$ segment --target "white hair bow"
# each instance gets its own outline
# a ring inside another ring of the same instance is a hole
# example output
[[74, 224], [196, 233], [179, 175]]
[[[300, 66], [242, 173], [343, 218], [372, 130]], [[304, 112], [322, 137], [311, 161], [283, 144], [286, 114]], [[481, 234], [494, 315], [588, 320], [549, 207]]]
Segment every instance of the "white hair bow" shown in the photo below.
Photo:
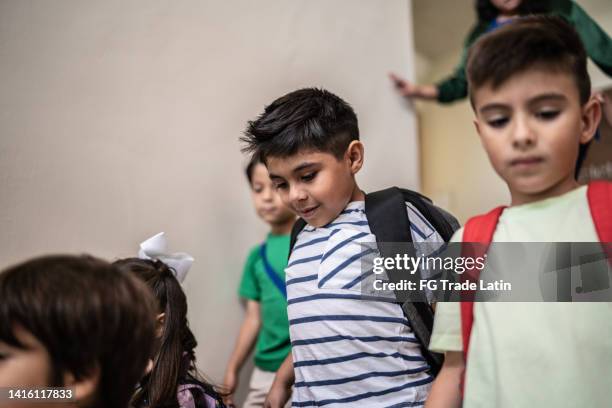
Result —
[[139, 258], [144, 259], [158, 259], [163, 262], [174, 270], [177, 280], [182, 283], [195, 259], [190, 255], [186, 253], [178, 253], [168, 254], [166, 237], [164, 231], [157, 234], [140, 243], [140, 249], [138, 255]]

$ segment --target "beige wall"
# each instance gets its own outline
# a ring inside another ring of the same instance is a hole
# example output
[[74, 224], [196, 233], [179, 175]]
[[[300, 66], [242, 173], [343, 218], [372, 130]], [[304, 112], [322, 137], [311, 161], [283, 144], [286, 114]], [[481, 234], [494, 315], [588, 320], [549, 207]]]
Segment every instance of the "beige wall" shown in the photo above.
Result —
[[[473, 115], [469, 103], [465, 100], [448, 105], [442, 105], [434, 103], [417, 103], [419, 122], [419, 136], [421, 144], [422, 186], [423, 192], [440, 205], [446, 207], [463, 222], [473, 215], [487, 211], [495, 206], [509, 202], [509, 196], [506, 186], [493, 170], [482, 148], [473, 124]], [[449, 75], [459, 60], [461, 39], [452, 39], [457, 45], [457, 49], [436, 60], [429, 60], [421, 55], [417, 58], [420, 83], [431, 83]], [[608, 33], [612, 33], [612, 7], [599, 0], [577, 1]], [[612, 84], [612, 80], [608, 78], [594, 65], [589, 65], [594, 88], [598, 89]]]
[[[421, 167], [423, 192], [430, 197], [438, 204], [448, 209], [463, 222], [470, 216], [488, 209], [507, 201], [507, 189], [490, 167], [472, 123], [472, 112], [467, 100], [448, 105], [442, 105], [434, 103], [418, 103], [420, 140], [422, 156]], [[459, 53], [453, 53], [441, 61], [431, 64], [428, 78], [439, 78], [451, 71], [459, 57]], [[432, 81], [429, 79], [422, 82]]]
[[122, 1], [26, 1], [0, 1], [0, 261], [3, 266], [34, 255], [52, 252], [89, 252], [109, 259], [135, 255], [139, 241], [162, 230], [167, 232], [172, 250], [190, 252], [197, 260], [186, 282], [192, 325], [200, 341], [198, 353], [202, 369], [215, 380], [220, 381], [242, 314], [235, 292], [248, 248], [262, 240], [267, 229], [254, 216], [242, 170], [243, 161], [238, 140], [247, 120], [254, 118], [273, 98], [303, 86], [325, 86], [351, 102], [358, 113], [366, 152], [366, 164], [360, 178], [366, 190], [392, 184], [417, 187], [419, 180], [415, 116], [405, 110], [386, 77], [388, 70], [410, 72], [413, 68], [410, 2], [406, 0], [346, 0], [170, 1], [152, 0]]

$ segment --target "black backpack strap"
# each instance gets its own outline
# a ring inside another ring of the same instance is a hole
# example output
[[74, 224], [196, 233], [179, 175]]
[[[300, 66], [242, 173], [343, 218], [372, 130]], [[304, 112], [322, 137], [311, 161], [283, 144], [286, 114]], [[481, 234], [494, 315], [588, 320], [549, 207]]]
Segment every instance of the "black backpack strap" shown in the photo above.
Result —
[[387, 189], [371, 193], [365, 196], [365, 210], [368, 223], [372, 232], [376, 237], [378, 242], [412, 242], [412, 238], [410, 230], [410, 222], [407, 215], [405, 202], [400, 188], [392, 187]]
[[290, 244], [289, 257], [290, 258], [293, 248], [294, 247], [297, 240], [297, 238], [300, 232], [304, 229], [307, 224], [304, 219], [300, 218], [298, 218], [294, 224], [292, 228], [290, 240]]
[[[400, 189], [395, 186], [384, 190], [365, 195], [365, 211], [371, 231], [376, 236], [377, 246], [382, 257], [393, 258], [406, 254], [412, 257], [416, 257], [414, 246], [408, 245], [412, 242], [411, 223], [407, 211], [404, 193], [410, 191]], [[419, 207], [424, 207], [424, 203], [432, 205], [429, 199], [411, 191], [410, 202], [415, 201]], [[388, 270], [389, 278], [394, 282], [400, 282], [404, 277], [402, 271]], [[410, 298], [414, 301], [426, 303], [426, 297], [421, 293], [416, 293]], [[426, 321], [434, 319], [431, 309], [428, 305], [423, 314]], [[406, 298], [401, 291], [396, 291], [396, 297], [401, 300]], [[415, 279], [421, 279], [421, 271], [417, 269]], [[430, 211], [422, 215], [428, 219]]]
[[[445, 215], [426, 197], [412, 191], [393, 187], [366, 195], [365, 202], [366, 215], [371, 231], [376, 237], [378, 247], [382, 257], [394, 257], [410, 251], [415, 252], [413, 247], [392, 245], [388, 243], [412, 243], [412, 238], [409, 219], [406, 207], [406, 202], [411, 203], [432, 225], [446, 242], [451, 237], [454, 231], [454, 226], [447, 220], [447, 216], [458, 225], [455, 219], [449, 214]], [[402, 308], [411, 325], [413, 331], [420, 342], [423, 354], [430, 366], [434, 375], [438, 374], [443, 361], [443, 355], [429, 351], [428, 347], [433, 327], [433, 311], [423, 295], [417, 302], [407, 301], [402, 303]], [[391, 269], [388, 273], [390, 281], [399, 281], [402, 277], [398, 272]], [[396, 292], [397, 299], [404, 298]], [[408, 256], [415, 256], [414, 252]]]
[[410, 203], [429, 221], [445, 242], [449, 241], [456, 230], [460, 229], [460, 225], [455, 217], [446, 211], [434, 205], [430, 199], [414, 191], [403, 189], [398, 189], [401, 193], [405, 201]]

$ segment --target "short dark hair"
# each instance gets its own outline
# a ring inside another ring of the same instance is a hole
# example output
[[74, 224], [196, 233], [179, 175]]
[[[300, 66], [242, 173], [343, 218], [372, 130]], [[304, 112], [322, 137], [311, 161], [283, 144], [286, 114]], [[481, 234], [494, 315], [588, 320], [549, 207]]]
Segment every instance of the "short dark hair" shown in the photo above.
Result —
[[540, 67], [555, 72], [565, 72], [573, 77], [579, 92], [581, 105], [589, 100], [591, 92], [590, 78], [587, 69], [586, 52], [579, 36], [573, 27], [560, 17], [542, 15], [525, 17], [512, 22], [480, 38], [469, 50], [467, 66], [467, 74], [470, 92], [470, 98], [473, 104], [472, 96], [474, 91], [486, 84], [490, 84], [495, 90], [513, 75], [533, 67]]
[[245, 173], [250, 185], [252, 185], [253, 172], [256, 165], [261, 163], [262, 165], [263, 163], [259, 154], [255, 153], [253, 154], [252, 154], [248, 164], [247, 165], [245, 169]]
[[135, 386], [142, 376], [151, 353], [155, 336], [156, 301], [147, 286], [131, 274], [124, 272], [104, 261], [88, 256], [55, 255], [36, 258], [4, 270], [0, 275], [0, 340], [15, 347], [24, 348], [14, 333], [17, 326], [29, 332], [45, 347], [51, 358], [52, 370], [51, 376], [55, 386], [63, 385], [63, 373], [70, 372], [77, 380], [85, 378], [97, 369], [101, 373], [91, 407], [127, 408]]
[[357, 117], [351, 106], [341, 98], [326, 90], [314, 88], [304, 88], [289, 93], [277, 99], [265, 108], [264, 112], [255, 120], [249, 122], [246, 130], [241, 140], [247, 144], [242, 151], [258, 154], [265, 163], [268, 156], [286, 157], [295, 154], [304, 149], [313, 149], [333, 154], [336, 158], [341, 158], [351, 141], [359, 139], [359, 134]]

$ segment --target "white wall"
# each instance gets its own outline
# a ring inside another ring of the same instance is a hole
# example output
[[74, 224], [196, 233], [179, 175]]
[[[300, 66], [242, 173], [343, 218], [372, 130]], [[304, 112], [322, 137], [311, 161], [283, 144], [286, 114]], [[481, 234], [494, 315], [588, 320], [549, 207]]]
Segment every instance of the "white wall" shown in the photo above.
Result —
[[418, 162], [414, 115], [406, 111], [385, 77], [388, 71], [411, 72], [413, 59], [410, 0], [269, 0], [163, 1], [159, 0], [35, 1], [0, 1], [0, 264], [4, 266], [31, 256], [51, 252], [89, 252], [109, 259], [136, 254], [138, 242], [159, 231], [167, 231], [173, 249], [193, 253], [197, 260], [187, 280], [191, 322], [200, 341], [198, 355], [204, 371], [219, 382], [242, 315], [235, 293], [247, 248], [263, 239], [266, 229], [253, 214], [242, 170], [243, 161], [238, 140], [247, 120], [253, 118], [276, 97], [302, 86], [324, 86], [351, 102], [357, 111], [366, 148], [366, 164], [360, 179], [366, 191], [391, 184], [418, 187]]

